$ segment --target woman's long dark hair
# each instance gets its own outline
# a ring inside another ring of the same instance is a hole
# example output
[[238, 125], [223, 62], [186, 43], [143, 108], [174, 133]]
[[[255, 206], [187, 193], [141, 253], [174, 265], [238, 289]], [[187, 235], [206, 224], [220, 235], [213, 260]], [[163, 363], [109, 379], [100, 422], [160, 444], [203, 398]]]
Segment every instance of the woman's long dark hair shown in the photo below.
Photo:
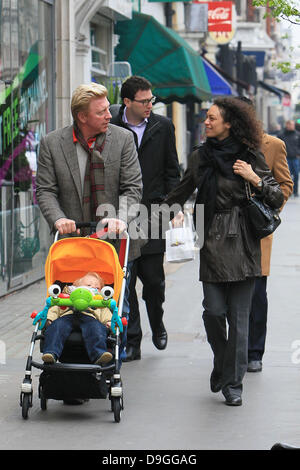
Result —
[[214, 104], [219, 108], [223, 121], [231, 124], [230, 133], [236, 140], [247, 145], [251, 148], [256, 150], [260, 148], [263, 131], [261, 123], [257, 119], [254, 107], [238, 98], [230, 97], [226, 97], [222, 98], [218, 98], [214, 100]]

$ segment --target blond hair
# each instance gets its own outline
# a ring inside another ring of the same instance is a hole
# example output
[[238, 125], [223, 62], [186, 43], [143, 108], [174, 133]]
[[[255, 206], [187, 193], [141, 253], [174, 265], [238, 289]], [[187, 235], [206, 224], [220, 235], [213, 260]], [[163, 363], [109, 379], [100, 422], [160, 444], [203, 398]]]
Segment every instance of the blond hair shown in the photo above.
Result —
[[101, 289], [104, 285], [104, 281], [102, 277], [96, 272], [87, 272], [85, 275], [78, 279], [73, 282], [73, 285], [78, 287], [82, 285], [84, 281], [83, 281], [86, 276], [91, 276], [95, 278], [99, 281], [100, 285], [100, 287]]
[[71, 111], [74, 121], [76, 121], [78, 113], [81, 111], [87, 111], [90, 103], [92, 99], [106, 97], [108, 93], [106, 88], [102, 84], [94, 83], [79, 85], [74, 91], [72, 95], [71, 106]]

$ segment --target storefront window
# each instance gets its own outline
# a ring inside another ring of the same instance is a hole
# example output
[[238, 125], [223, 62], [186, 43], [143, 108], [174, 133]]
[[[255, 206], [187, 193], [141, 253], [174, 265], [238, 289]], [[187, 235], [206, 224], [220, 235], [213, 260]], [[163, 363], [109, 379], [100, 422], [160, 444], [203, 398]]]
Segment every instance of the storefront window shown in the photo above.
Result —
[[91, 57], [91, 77], [93, 81], [100, 83], [102, 82], [103, 78], [107, 76], [108, 66], [111, 60], [111, 42], [112, 26], [112, 22], [98, 14], [93, 18], [93, 20], [90, 24], [90, 35]]
[[0, 296], [15, 288], [26, 284], [42, 277], [44, 273], [44, 264], [49, 244], [49, 231], [37, 205], [35, 190], [35, 183], [37, 160], [40, 139], [54, 127], [53, 88], [54, 79], [53, 64], [53, 43], [52, 4], [41, 0], [0, 0], [1, 17], [0, 22], [0, 194], [0, 235], [1, 251]]

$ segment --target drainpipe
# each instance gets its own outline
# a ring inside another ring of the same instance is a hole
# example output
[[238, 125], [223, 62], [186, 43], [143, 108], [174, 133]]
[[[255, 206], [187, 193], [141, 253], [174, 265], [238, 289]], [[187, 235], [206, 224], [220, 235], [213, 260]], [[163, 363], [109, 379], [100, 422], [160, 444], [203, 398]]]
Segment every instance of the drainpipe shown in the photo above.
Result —
[[[242, 74], [242, 45], [241, 41], [238, 41], [237, 47], [236, 60], [237, 74], [237, 78], [238, 80], [242, 80], [243, 79]], [[238, 84], [237, 90], [239, 95], [241, 96], [242, 94], [242, 89], [240, 85]]]
[[171, 2], [167, 2], [164, 6], [165, 10], [166, 26], [170, 28], [172, 28], [173, 23], [172, 21], [172, 17], [174, 13], [174, 11], [172, 8], [172, 4]]
[[[186, 119], [182, 119], [183, 115], [183, 109], [182, 105], [177, 102], [172, 102], [172, 117], [173, 123], [175, 127], [176, 133], [175, 135], [176, 139], [176, 146], [178, 155], [179, 163], [183, 164], [185, 160], [186, 148]], [[174, 10], [172, 10], [173, 19], [174, 21], [173, 26], [174, 24], [173, 30], [178, 31], [179, 20], [178, 19], [178, 12], [179, 6], [183, 5], [174, 4]], [[172, 16], [171, 17], [171, 23], [172, 21]]]

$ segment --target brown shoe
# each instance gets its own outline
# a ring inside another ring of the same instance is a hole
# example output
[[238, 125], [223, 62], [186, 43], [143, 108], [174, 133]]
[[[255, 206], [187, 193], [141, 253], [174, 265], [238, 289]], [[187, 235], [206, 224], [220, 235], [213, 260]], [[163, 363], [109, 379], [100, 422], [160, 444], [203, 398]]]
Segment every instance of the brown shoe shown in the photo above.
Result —
[[109, 352], [104, 352], [95, 362], [96, 365], [102, 365], [107, 363], [111, 361], [113, 357], [111, 353]]
[[42, 355], [42, 358], [43, 362], [47, 363], [48, 364], [54, 364], [56, 361], [56, 359], [54, 355], [50, 353], [46, 353]]

